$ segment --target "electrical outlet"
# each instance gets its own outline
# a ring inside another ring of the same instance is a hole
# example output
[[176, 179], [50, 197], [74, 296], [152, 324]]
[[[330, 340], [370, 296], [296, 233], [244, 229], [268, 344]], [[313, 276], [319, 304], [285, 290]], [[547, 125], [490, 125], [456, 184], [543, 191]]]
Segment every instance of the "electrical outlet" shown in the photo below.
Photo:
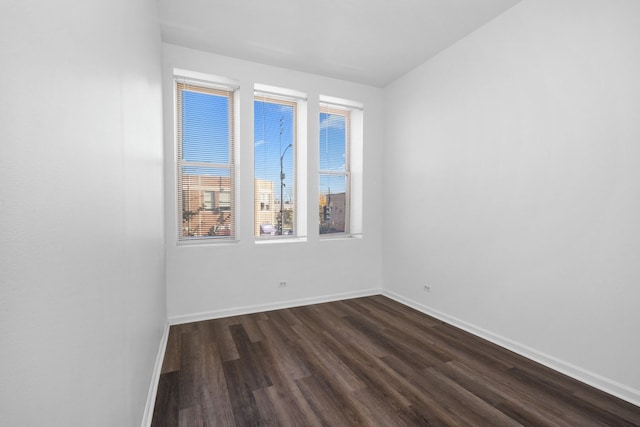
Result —
[[282, 288], [283, 288], [287, 287], [287, 282], [283, 281], [279, 283], [279, 287]]
[[429, 285], [425, 284], [424, 287], [424, 291], [427, 292], [431, 292], [431, 287]]

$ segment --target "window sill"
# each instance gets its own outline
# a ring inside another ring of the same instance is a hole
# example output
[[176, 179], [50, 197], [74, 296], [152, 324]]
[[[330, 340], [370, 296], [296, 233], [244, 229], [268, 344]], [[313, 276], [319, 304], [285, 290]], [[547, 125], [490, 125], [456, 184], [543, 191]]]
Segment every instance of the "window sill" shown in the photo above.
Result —
[[188, 240], [178, 241], [177, 244], [178, 247], [188, 247], [217, 246], [229, 246], [237, 244], [239, 241], [236, 239], [194, 239], [192, 240]]
[[340, 234], [338, 235], [327, 234], [323, 235], [320, 235], [320, 241], [331, 241], [348, 240], [361, 239], [363, 238], [362, 234]]
[[282, 238], [278, 238], [256, 239], [254, 244], [259, 245], [279, 244], [290, 243], [299, 243], [308, 241], [306, 237], [284, 237]]

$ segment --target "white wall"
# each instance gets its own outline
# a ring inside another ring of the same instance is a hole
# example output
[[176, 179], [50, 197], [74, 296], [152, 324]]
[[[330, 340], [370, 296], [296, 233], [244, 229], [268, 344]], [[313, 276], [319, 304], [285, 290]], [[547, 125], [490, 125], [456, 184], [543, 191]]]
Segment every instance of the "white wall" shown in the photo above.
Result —
[[[398, 298], [441, 315], [493, 339], [633, 401], [640, 402], [640, 285], [640, 96], [640, 2], [633, 0], [526, 0], [386, 88], [387, 128], [384, 156], [389, 166], [384, 169], [385, 218], [384, 241], [384, 285]], [[431, 286], [431, 293], [422, 291], [426, 282]]]
[[4, 2], [0, 19], [0, 128], [2, 132], [0, 151], [0, 412], [3, 426], [132, 426], [140, 424], [165, 317], [163, 221], [160, 45], [154, 1], [14, 1]]
[[[257, 309], [366, 293], [381, 288], [381, 254], [382, 222], [381, 200], [382, 132], [382, 90], [370, 87], [240, 60], [166, 44], [163, 46], [164, 66], [163, 77], [166, 94], [172, 94], [172, 70], [176, 68], [231, 78], [240, 83], [240, 206], [237, 243], [217, 245], [178, 246], [176, 242], [176, 213], [174, 119], [172, 96], [165, 96], [165, 167], [167, 171], [165, 182], [167, 305], [169, 318], [173, 321], [191, 320], [200, 314], [205, 317]], [[318, 95], [333, 96], [361, 102], [364, 106], [364, 193], [363, 238], [319, 241], [317, 219], [309, 214], [307, 241], [256, 245], [253, 236], [253, 90], [255, 82], [305, 92], [308, 97], [308, 212], [317, 212], [318, 116]], [[277, 287], [282, 280], [287, 282], [287, 288]]]

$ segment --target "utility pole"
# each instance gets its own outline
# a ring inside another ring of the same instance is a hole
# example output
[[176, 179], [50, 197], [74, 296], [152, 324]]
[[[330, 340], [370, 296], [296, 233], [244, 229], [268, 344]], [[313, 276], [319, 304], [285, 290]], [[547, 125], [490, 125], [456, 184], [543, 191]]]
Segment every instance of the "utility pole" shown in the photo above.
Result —
[[[280, 208], [278, 224], [278, 235], [283, 235], [283, 207], [284, 203], [283, 196], [283, 192], [285, 175], [283, 169], [283, 159], [286, 152], [293, 144], [289, 144], [284, 150], [281, 155], [280, 158]], [[280, 148], [282, 144], [282, 138], [284, 119], [282, 116], [280, 119]]]

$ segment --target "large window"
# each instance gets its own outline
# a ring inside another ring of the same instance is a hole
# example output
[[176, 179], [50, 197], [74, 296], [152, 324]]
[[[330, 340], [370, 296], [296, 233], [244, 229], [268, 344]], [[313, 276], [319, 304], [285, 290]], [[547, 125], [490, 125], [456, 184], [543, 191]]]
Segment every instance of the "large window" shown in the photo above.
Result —
[[217, 87], [176, 79], [177, 178], [178, 194], [178, 241], [188, 241], [210, 239], [231, 239], [235, 237], [234, 178], [234, 92], [232, 88]]
[[332, 105], [323, 104], [320, 109], [319, 160], [319, 230], [320, 234], [348, 233], [349, 229], [350, 189], [350, 110]]
[[298, 200], [296, 175], [298, 171], [296, 162], [298, 147], [297, 143], [298, 125], [298, 108], [299, 100], [287, 96], [256, 91], [254, 101], [254, 233], [256, 237], [268, 238], [272, 236], [294, 236], [299, 235], [297, 228]]

